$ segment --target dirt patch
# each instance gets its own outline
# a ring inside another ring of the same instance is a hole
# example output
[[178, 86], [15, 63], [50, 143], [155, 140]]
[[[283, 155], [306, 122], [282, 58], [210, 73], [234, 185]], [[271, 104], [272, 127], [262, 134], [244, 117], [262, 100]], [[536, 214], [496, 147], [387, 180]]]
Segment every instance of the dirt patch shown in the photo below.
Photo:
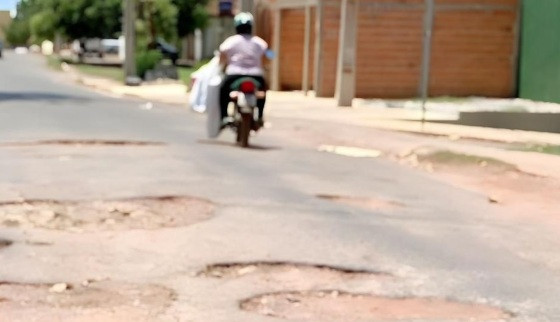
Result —
[[367, 210], [372, 210], [376, 211], [385, 210], [391, 210], [404, 207], [404, 204], [398, 202], [379, 199], [363, 197], [359, 197], [339, 196], [334, 195], [318, 194], [317, 198], [334, 202], [350, 206]]
[[519, 170], [513, 165], [493, 159], [459, 154], [447, 151], [432, 151], [428, 153], [418, 150], [406, 156], [402, 161], [407, 164], [433, 173], [451, 184], [486, 195], [490, 204], [491, 203], [504, 208], [509, 214], [521, 217], [528, 217], [532, 219], [546, 220], [560, 228], [560, 221], [557, 209], [560, 209], [560, 182], [553, 179], [529, 174]]
[[417, 319], [436, 320], [473, 321], [507, 319], [512, 317], [512, 315], [500, 309], [484, 305], [468, 304], [438, 299], [418, 298], [390, 298], [378, 296], [358, 294], [352, 294], [336, 291], [318, 291], [316, 292], [285, 292], [262, 295], [242, 301], [240, 305], [243, 310], [260, 314], [292, 320], [325, 321], [343, 321], [404, 320]]
[[4, 239], [0, 239], [0, 249], [8, 247], [12, 245], [13, 243], [12, 241]]
[[0, 146], [34, 146], [53, 145], [76, 146], [160, 146], [166, 144], [159, 142], [136, 141], [118, 140], [41, 140], [43, 141], [25, 142], [17, 142], [0, 144]]
[[147, 321], [149, 316], [157, 320], [157, 316], [162, 315], [165, 311], [176, 299], [176, 295], [174, 291], [164, 287], [155, 285], [137, 285], [106, 281], [92, 283], [86, 282], [78, 286], [62, 284], [51, 285], [45, 284], [32, 284], [0, 283], [0, 298], [5, 300], [0, 302], [0, 321], [22, 321], [26, 320], [41, 321], [123, 321], [123, 318], [133, 318]]
[[560, 145], [552, 145], [530, 144], [525, 144], [527, 145], [518, 146], [514, 146], [512, 149], [523, 151], [534, 152], [556, 155], [560, 155]]
[[416, 154], [418, 157], [418, 161], [425, 163], [431, 162], [432, 163], [441, 165], [460, 166], [476, 166], [492, 170], [503, 171], [518, 171], [517, 167], [512, 164], [505, 162], [496, 159], [467, 154], [457, 153], [451, 151], [439, 150], [440, 151], [427, 152]]
[[191, 225], [209, 219], [213, 212], [213, 205], [208, 201], [200, 199], [185, 197], [160, 197], [156, 198], [142, 198], [107, 201], [82, 201], [72, 202], [40, 200], [31, 200], [20, 202], [0, 203], [0, 224], [9, 227], [26, 227], [76, 231], [89, 230], [102, 230], [153, 229]]

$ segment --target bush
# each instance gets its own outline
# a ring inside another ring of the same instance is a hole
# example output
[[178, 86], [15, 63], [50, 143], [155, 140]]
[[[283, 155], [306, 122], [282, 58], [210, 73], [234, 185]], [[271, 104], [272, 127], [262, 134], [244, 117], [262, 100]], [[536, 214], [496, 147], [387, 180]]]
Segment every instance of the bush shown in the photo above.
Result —
[[139, 76], [143, 78], [148, 70], [154, 69], [157, 64], [162, 60], [163, 56], [159, 51], [155, 50], [149, 50], [147, 51], [142, 51], [137, 53], [136, 63], [137, 67], [137, 72]]

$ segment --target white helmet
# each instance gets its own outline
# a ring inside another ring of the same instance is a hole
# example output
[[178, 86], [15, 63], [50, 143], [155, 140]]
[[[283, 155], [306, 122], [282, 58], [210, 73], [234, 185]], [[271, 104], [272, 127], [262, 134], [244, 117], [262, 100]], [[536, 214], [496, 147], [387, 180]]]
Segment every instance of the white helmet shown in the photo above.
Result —
[[234, 26], [237, 27], [244, 25], [253, 26], [254, 20], [254, 18], [252, 14], [247, 12], [241, 12], [234, 17]]

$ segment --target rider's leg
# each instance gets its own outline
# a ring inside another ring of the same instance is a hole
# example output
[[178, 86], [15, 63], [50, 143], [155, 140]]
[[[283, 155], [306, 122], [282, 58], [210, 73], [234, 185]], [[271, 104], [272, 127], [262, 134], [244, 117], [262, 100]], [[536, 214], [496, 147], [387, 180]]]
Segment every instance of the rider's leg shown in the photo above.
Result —
[[267, 85], [265, 79], [262, 77], [255, 77], [256, 80], [261, 83], [261, 87], [260, 90], [265, 91], [265, 95], [263, 98], [259, 98], [257, 101], [258, 113], [259, 120], [263, 120], [265, 104], [266, 102], [266, 95]]
[[220, 102], [221, 116], [222, 120], [228, 116], [228, 112], [227, 109], [230, 102], [231, 85], [241, 76], [237, 75], [227, 75], [222, 82], [222, 84], [220, 90]]

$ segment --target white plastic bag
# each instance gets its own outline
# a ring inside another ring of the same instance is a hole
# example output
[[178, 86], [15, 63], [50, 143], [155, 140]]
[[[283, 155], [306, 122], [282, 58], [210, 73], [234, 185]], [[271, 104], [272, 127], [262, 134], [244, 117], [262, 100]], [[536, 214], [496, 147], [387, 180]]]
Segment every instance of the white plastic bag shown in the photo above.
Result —
[[221, 123], [220, 94], [220, 90], [223, 78], [221, 74], [218, 74], [211, 78], [208, 83], [207, 90], [206, 100], [207, 122], [207, 134], [209, 138], [216, 138], [220, 134], [221, 128]]
[[197, 71], [193, 73], [192, 77], [194, 81], [193, 87], [190, 94], [189, 101], [190, 105], [193, 110], [197, 112], [204, 113], [207, 109], [206, 103], [207, 99], [208, 85], [209, 81], [214, 77], [221, 74], [221, 66], [219, 60], [219, 56], [215, 56], [210, 62], [203, 66]]

